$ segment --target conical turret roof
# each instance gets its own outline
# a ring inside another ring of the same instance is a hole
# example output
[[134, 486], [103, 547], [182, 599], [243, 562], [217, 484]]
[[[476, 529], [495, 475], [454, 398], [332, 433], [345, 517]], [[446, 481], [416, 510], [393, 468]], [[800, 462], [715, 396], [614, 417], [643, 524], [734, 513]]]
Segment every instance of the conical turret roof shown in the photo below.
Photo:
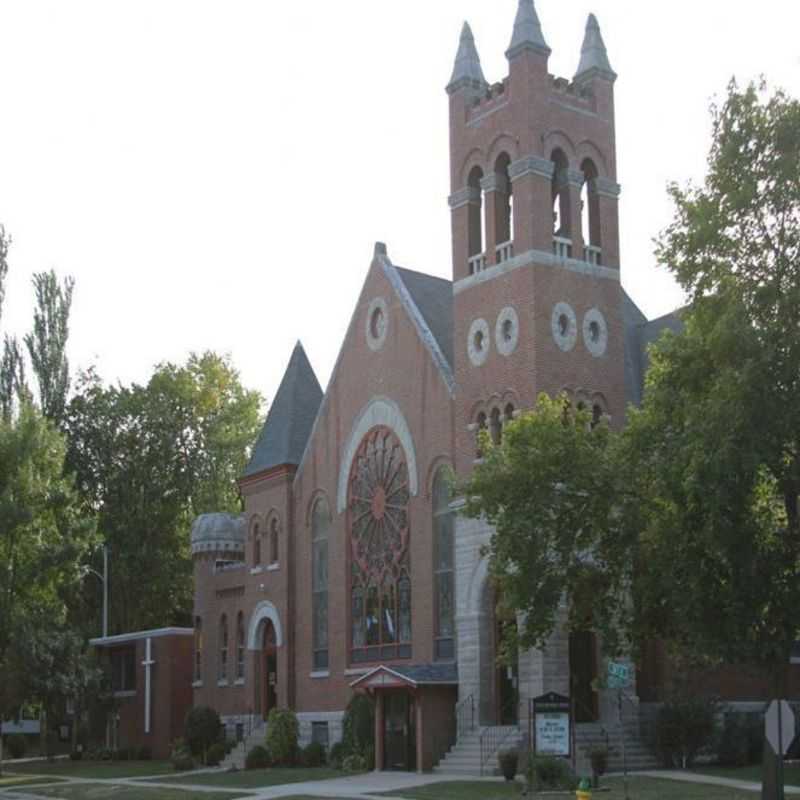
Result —
[[488, 85], [481, 67], [480, 60], [471, 29], [468, 23], [464, 22], [461, 34], [453, 72], [447, 87], [448, 93], [453, 93], [464, 86], [468, 86], [478, 89], [483, 89]]
[[254, 448], [251, 459], [244, 473], [244, 477], [284, 464], [299, 465], [324, 394], [299, 340], [295, 347], [283, 378], [271, 406], [263, 428]]
[[512, 37], [506, 56], [510, 59], [527, 48], [549, 56], [551, 51], [544, 38], [541, 25], [535, 8], [533, 0], [519, 0], [518, 10], [516, 15]]
[[594, 14], [590, 14], [587, 21], [585, 35], [581, 51], [580, 62], [575, 77], [577, 79], [595, 72], [611, 80], [617, 77], [610, 64], [598, 21]]

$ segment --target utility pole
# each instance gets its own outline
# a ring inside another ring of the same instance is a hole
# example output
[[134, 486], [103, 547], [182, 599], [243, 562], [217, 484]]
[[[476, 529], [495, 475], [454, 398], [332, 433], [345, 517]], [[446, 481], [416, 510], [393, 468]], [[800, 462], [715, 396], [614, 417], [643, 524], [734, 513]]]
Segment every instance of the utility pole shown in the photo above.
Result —
[[109, 545], [103, 544], [103, 573], [102, 575], [94, 569], [90, 567], [86, 567], [86, 572], [91, 573], [100, 580], [103, 586], [103, 609], [102, 632], [103, 639], [108, 636], [108, 565]]

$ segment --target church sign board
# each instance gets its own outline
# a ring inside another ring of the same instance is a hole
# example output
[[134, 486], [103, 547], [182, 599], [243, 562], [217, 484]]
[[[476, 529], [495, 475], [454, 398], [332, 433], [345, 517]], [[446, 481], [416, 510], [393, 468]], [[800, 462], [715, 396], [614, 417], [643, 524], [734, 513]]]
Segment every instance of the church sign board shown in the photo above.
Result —
[[549, 693], [533, 699], [533, 725], [534, 751], [536, 755], [542, 755], [564, 757], [571, 757], [571, 708], [569, 698], [550, 691]]

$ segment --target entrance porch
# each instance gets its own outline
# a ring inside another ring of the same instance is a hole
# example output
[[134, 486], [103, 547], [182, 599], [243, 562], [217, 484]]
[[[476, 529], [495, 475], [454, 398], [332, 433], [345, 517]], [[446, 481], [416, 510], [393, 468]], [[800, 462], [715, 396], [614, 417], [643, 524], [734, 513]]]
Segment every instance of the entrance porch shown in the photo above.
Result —
[[452, 745], [456, 737], [455, 709], [458, 687], [456, 667], [452, 664], [409, 666], [378, 666], [351, 684], [352, 689], [368, 692], [375, 700], [375, 761], [377, 770], [428, 771], [434, 767]]

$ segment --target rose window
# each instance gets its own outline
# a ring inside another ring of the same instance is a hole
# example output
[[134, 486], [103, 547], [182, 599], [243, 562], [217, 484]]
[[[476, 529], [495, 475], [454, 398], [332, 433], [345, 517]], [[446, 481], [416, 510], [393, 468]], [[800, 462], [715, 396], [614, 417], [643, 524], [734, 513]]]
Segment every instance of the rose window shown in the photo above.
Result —
[[408, 472], [404, 451], [397, 437], [388, 428], [375, 428], [366, 435], [355, 455], [350, 476], [348, 509], [350, 534], [351, 584], [352, 661], [362, 662], [388, 658], [411, 657], [411, 588], [408, 552], [409, 529], [408, 508], [409, 495]]

